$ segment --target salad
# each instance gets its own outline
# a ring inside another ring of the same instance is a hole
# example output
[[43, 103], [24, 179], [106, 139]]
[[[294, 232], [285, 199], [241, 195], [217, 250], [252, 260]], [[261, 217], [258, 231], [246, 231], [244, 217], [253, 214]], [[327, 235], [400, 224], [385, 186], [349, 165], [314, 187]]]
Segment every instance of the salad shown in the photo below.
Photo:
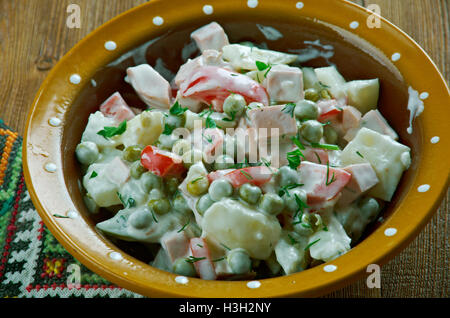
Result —
[[82, 168], [85, 204], [92, 213], [98, 213], [100, 209], [108, 211], [110, 217], [95, 226], [106, 235], [117, 240], [142, 243], [153, 256], [151, 266], [180, 275], [210, 280], [222, 279], [239, 280], [292, 274], [334, 259], [347, 252], [357, 243], [366, 227], [377, 218], [384, 204], [392, 199], [403, 173], [411, 164], [410, 148], [400, 143], [396, 133], [377, 109], [380, 86], [378, 79], [346, 81], [335, 66], [315, 68], [303, 67], [297, 62], [297, 55], [263, 49], [249, 43], [231, 44], [219, 23], [213, 22], [190, 34], [200, 52], [199, 56], [186, 62], [170, 82], [148, 64], [137, 65], [127, 69], [125, 80], [148, 107], [144, 110], [132, 108], [117, 91], [91, 115], [76, 151], [76, 156]]

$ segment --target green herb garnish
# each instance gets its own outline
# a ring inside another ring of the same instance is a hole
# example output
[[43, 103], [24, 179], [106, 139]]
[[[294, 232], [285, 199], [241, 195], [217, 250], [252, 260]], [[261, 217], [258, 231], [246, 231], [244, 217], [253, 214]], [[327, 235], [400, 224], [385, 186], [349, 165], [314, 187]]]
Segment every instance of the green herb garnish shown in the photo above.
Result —
[[304, 250], [306, 251], [310, 249], [310, 247], [314, 245], [315, 244], [320, 241], [320, 238], [310, 243], [306, 246]]
[[70, 217], [57, 214], [53, 214], [53, 217], [58, 218], [70, 218]]
[[97, 172], [95, 171], [93, 171], [89, 179], [92, 179], [98, 176]]
[[327, 166], [326, 181], [326, 186], [328, 186], [335, 181], [336, 181], [335, 175], [334, 171], [331, 178], [331, 180], [329, 180], [329, 162], [327, 162]]
[[305, 185], [303, 184], [293, 183], [295, 184], [291, 184], [281, 187], [281, 189], [279, 191], [279, 196], [282, 197], [285, 193], [289, 198], [290, 196], [290, 194], [288, 190], [295, 189], [293, 188], [299, 187]]
[[184, 108], [176, 101], [174, 105], [170, 108], [170, 114], [177, 116], [184, 114], [188, 109], [189, 108]]
[[340, 150], [339, 146], [330, 144], [311, 143], [311, 146], [314, 148], [320, 148], [328, 150]]
[[283, 107], [282, 112], [289, 114], [292, 117], [294, 117], [294, 112], [296, 105], [295, 103], [288, 103]]
[[290, 241], [290, 244], [293, 245], [297, 244], [299, 242], [295, 239], [288, 233], [287, 235]]
[[185, 230], [185, 229], [190, 223], [190, 219], [189, 219], [186, 224], [185, 223], [181, 229], [176, 232], [179, 233], [180, 233]]
[[224, 258], [226, 257], [222, 257], [217, 259], [212, 260], [212, 262], [218, 262], [226, 259]]
[[206, 257], [202, 257], [198, 258], [193, 256], [190, 256], [186, 259], [184, 260], [189, 263], [193, 263], [206, 259]]
[[265, 70], [270, 67], [270, 64], [266, 64], [266, 63], [260, 61], [256, 61], [255, 63], [258, 70], [261, 71]]
[[222, 243], [219, 244], [226, 249], [226, 250], [231, 251], [231, 249]]
[[205, 127], [208, 128], [216, 128], [217, 126], [217, 125], [213, 119], [209, 116], [206, 118]]
[[301, 142], [298, 137], [291, 137], [292, 142], [300, 149], [303, 150], [305, 150], [305, 148], [303, 144]]
[[301, 157], [305, 158], [300, 149], [297, 149], [293, 151], [287, 153], [287, 158], [289, 167], [294, 170], [296, 170], [300, 164], [301, 162]]
[[117, 127], [104, 127], [104, 129], [98, 132], [97, 133], [97, 134], [102, 136], [106, 139], [110, 138], [114, 136], [123, 134], [126, 130], [127, 126], [127, 121], [125, 120]]
[[364, 156], [358, 151], [356, 151], [356, 154], [362, 158], [364, 158]]
[[317, 159], [319, 164], [322, 164], [321, 160], [318, 154], [314, 151], [314, 153]]
[[240, 173], [244, 175], [248, 180], [252, 180], [254, 178], [246, 172], [247, 171], [241, 170], [240, 169]]
[[231, 118], [224, 118], [223, 121], [231, 122], [235, 120], [236, 113], [235, 112], [231, 112]]
[[167, 124], [165, 124], [164, 129], [162, 133], [164, 135], [171, 135], [173, 131], [176, 128], [174, 127], [173, 127]]
[[199, 177], [195, 179], [190, 182], [192, 184], [194, 184], [200, 180], [204, 178], [203, 177], [202, 175], [201, 177]]

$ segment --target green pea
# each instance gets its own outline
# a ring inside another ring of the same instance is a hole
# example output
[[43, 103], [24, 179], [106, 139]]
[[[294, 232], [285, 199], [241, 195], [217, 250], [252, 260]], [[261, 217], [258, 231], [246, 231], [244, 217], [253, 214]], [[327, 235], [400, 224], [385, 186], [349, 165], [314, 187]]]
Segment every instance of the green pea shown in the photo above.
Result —
[[277, 171], [276, 176], [276, 180], [281, 188], [289, 185], [296, 184], [300, 183], [300, 177], [296, 170], [294, 170], [287, 166], [283, 166]]
[[223, 110], [227, 115], [232, 116], [241, 116], [245, 108], [247, 105], [244, 97], [241, 95], [233, 93], [226, 98], [223, 104]]
[[330, 144], [336, 144], [338, 140], [338, 135], [335, 129], [332, 127], [328, 125], [327, 124], [324, 128], [324, 137], [326, 142]]
[[360, 209], [362, 214], [369, 220], [373, 220], [378, 214], [380, 208], [379, 204], [376, 199], [369, 197], [367, 197], [360, 201], [358, 205]]
[[302, 124], [301, 129], [300, 127], [300, 132], [303, 138], [312, 143], [319, 143], [321, 139], [323, 136], [323, 125], [319, 122], [315, 120], [308, 120]]
[[275, 215], [277, 215], [282, 212], [282, 211], [284, 207], [284, 203], [283, 199], [279, 196], [275, 194], [271, 193], [267, 193], [262, 196], [262, 197], [259, 203], [259, 209], [268, 214]]
[[261, 196], [262, 192], [260, 188], [256, 186], [254, 186], [248, 183], [246, 183], [239, 188], [239, 195], [242, 199], [248, 203], [253, 205], [257, 203]]
[[227, 256], [227, 261], [233, 273], [238, 274], [243, 274], [247, 273], [251, 270], [252, 266], [252, 262], [250, 257], [247, 252], [243, 249], [242, 248], [238, 248], [230, 251]]
[[229, 169], [235, 165], [234, 159], [231, 157], [227, 155], [221, 155], [216, 158], [214, 165], [214, 169], [216, 170], [220, 170]]
[[304, 99], [309, 100], [315, 102], [317, 102], [320, 98], [319, 92], [315, 89], [314, 88], [310, 88], [304, 91]]
[[137, 161], [133, 162], [130, 168], [130, 173], [131, 177], [135, 179], [139, 179], [146, 171], [149, 171], [146, 168], [141, 165], [140, 161]]
[[233, 188], [231, 184], [225, 179], [217, 179], [219, 180], [214, 180], [211, 184], [208, 190], [208, 192], [212, 200], [216, 201], [220, 201], [222, 198], [231, 196], [233, 192]]
[[207, 177], [205, 176], [201, 176], [195, 178], [191, 180], [187, 183], [187, 191], [191, 194], [195, 196], [199, 196], [206, 193], [208, 191], [209, 185], [209, 181]]
[[142, 148], [138, 146], [134, 145], [136, 146], [130, 146], [124, 149], [123, 153], [122, 154], [122, 158], [127, 161], [132, 162], [139, 160], [141, 156], [142, 150]]
[[169, 200], [165, 198], [160, 198], [158, 199], [151, 199], [148, 203], [149, 208], [151, 208], [155, 213], [159, 215], [163, 215], [169, 212], [170, 212], [171, 206]]
[[149, 192], [154, 189], [158, 189], [158, 190], [162, 189], [163, 185], [162, 178], [156, 175], [151, 172], [147, 172], [141, 175], [141, 183], [143, 188], [145, 192]]
[[170, 194], [174, 194], [178, 189], [179, 184], [180, 184], [179, 180], [175, 177], [169, 177], [169, 178], [165, 180], [165, 187], [166, 191]]
[[285, 194], [283, 197], [287, 210], [293, 213], [297, 212], [300, 208], [299, 205], [298, 200], [300, 200], [304, 203], [306, 203], [307, 197], [306, 192], [299, 187], [289, 190], [287, 190], [289, 194]]
[[196, 271], [193, 263], [188, 262], [183, 258], [179, 258], [174, 262], [173, 267], [172, 269], [175, 274], [190, 277], [195, 277], [196, 275]]
[[183, 196], [184, 195], [178, 194], [174, 197], [173, 201], [173, 205], [174, 209], [183, 214], [188, 214], [192, 212], [192, 211], [187, 203], [187, 202]]
[[76, 150], [76, 156], [78, 160], [81, 164], [88, 165], [89, 165], [95, 162], [99, 157], [99, 152], [98, 148], [96, 144], [92, 142], [84, 142], [77, 145]]
[[129, 216], [128, 223], [129, 221], [130, 225], [137, 229], [143, 229], [149, 226], [152, 222], [152, 216], [149, 210], [145, 208], [143, 209], [139, 209]]
[[211, 198], [209, 194], [205, 194], [199, 199], [196, 205], [196, 208], [199, 214], [202, 215], [203, 215], [210, 206], [214, 204], [214, 202]]
[[295, 116], [300, 120], [302, 120], [317, 119], [319, 115], [319, 110], [315, 102], [305, 99], [306, 100], [299, 101], [296, 105], [294, 112]]
[[327, 100], [331, 99], [331, 96], [328, 90], [325, 89], [321, 89], [319, 95], [320, 95], [320, 99], [327, 99]]

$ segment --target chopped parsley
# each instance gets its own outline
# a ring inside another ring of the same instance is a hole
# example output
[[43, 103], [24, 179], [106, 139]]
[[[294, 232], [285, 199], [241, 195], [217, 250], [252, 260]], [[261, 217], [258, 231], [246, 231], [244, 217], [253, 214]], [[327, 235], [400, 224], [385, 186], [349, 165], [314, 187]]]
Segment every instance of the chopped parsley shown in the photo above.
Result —
[[164, 129], [162, 133], [164, 135], [171, 135], [173, 131], [176, 128], [167, 124], [165, 124]]
[[268, 69], [270, 66], [270, 64], [266, 64], [266, 63], [260, 61], [256, 61], [255, 63], [258, 70], [261, 71]]
[[283, 107], [282, 112], [283, 112], [290, 115], [292, 117], [294, 117], [294, 112], [296, 105], [295, 103], [288, 103]]
[[336, 181], [335, 175], [334, 171], [331, 178], [331, 180], [329, 180], [329, 162], [327, 162], [327, 166], [326, 181], [326, 186], [328, 186], [334, 182], [335, 181]]
[[340, 150], [339, 146], [330, 144], [311, 143], [311, 146], [314, 148], [320, 148], [328, 150]]
[[198, 258], [193, 256], [190, 256], [184, 260], [189, 263], [193, 263], [206, 259], [206, 257], [202, 257]]
[[136, 205], [136, 201], [131, 197], [125, 202], [122, 196], [119, 192], [116, 192], [118, 196], [119, 199], [125, 208], [130, 208], [135, 206]]
[[320, 241], [320, 238], [310, 243], [306, 246], [304, 250], [306, 251], [310, 249], [310, 247], [314, 245], [315, 244]]
[[70, 218], [70, 217], [57, 214], [53, 214], [53, 217], [58, 218]]
[[297, 149], [293, 151], [287, 153], [287, 158], [289, 167], [294, 170], [296, 170], [300, 164], [301, 162], [301, 157], [305, 158], [303, 154], [300, 149]]
[[201, 177], [199, 177], [195, 179], [190, 182], [192, 184], [194, 184], [200, 180], [204, 178], [203, 177], [202, 175]]
[[282, 197], [285, 193], [289, 198], [290, 196], [290, 194], [288, 190], [291, 190], [297, 187], [303, 186], [305, 184], [303, 184], [293, 183], [295, 184], [291, 184], [284, 186], [283, 185], [279, 191], [279, 196]]
[[304, 202], [303, 202], [297, 194], [294, 194], [294, 197], [298, 207], [298, 209], [295, 214], [293, 218], [295, 219], [300, 212], [299, 218], [300, 222], [299, 223], [303, 222], [301, 221], [304, 213], [304, 209], [307, 208], [311, 208]]
[[185, 229], [190, 223], [190, 219], [189, 219], [186, 224], [185, 223], [181, 229], [176, 232], [179, 233], [180, 233], [185, 230]]
[[294, 244], [300, 243], [288, 233], [287, 235], [290, 241], [291, 246], [292, 245], [296, 245]]
[[364, 158], [364, 156], [358, 151], [356, 151], [356, 154], [362, 158]]
[[189, 108], [184, 108], [176, 101], [174, 105], [170, 108], [170, 114], [173, 115], [178, 116], [184, 114], [188, 109]]
[[318, 153], [314, 151], [314, 153], [317, 159], [319, 164], [322, 164], [321, 160], [318, 154], [316, 154]]
[[301, 142], [298, 137], [291, 137], [292, 142], [300, 149], [303, 150], [305, 150], [305, 148], [303, 144]]
[[97, 134], [102, 136], [106, 139], [110, 138], [114, 136], [123, 134], [126, 130], [127, 126], [127, 121], [125, 120], [117, 127], [104, 127], [104, 129], [97, 132]]
[[212, 262], [217, 262], [225, 260], [225, 257], [223, 257], [216, 259], [212, 260]]
[[92, 179], [98, 176], [98, 173], [95, 171], [93, 171], [90, 177], [90, 179]]
[[217, 126], [216, 122], [209, 116], [206, 118], [205, 127], [208, 128], [216, 128]]
[[219, 244], [226, 249], [226, 250], [231, 251], [231, 249], [229, 247], [222, 243]]
[[240, 169], [240, 173], [244, 175], [248, 180], [252, 180], [254, 178], [246, 172], [247, 171], [241, 170]]
[[235, 120], [236, 114], [236, 112], [231, 112], [231, 118], [224, 118], [223, 121], [231, 122]]
[[149, 210], [151, 211], [152, 217], [156, 224], [157, 222], [158, 224], [158, 221], [156, 217], [155, 216], [153, 209]]

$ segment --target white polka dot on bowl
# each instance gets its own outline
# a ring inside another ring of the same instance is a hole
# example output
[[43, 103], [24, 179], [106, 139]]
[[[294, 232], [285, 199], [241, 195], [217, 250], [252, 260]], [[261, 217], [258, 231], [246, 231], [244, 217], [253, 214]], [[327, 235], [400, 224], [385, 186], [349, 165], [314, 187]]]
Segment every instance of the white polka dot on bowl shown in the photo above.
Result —
[[251, 8], [256, 8], [258, 5], [258, 0], [248, 0], [247, 3], [248, 7]]
[[77, 85], [81, 83], [81, 76], [77, 74], [72, 74], [74, 75], [71, 75], [69, 80], [70, 80], [71, 83]]
[[153, 24], [159, 26], [163, 24], [164, 23], [164, 19], [162, 17], [158, 16], [157, 16], [153, 18]]
[[392, 237], [390, 236], [394, 236], [397, 232], [397, 229], [395, 228], [387, 228], [384, 232], [385, 236]]
[[252, 289], [259, 288], [261, 286], [261, 282], [257, 281], [251, 281], [247, 283], [247, 287]]
[[431, 188], [429, 184], [425, 184], [421, 185], [417, 188], [418, 192], [422, 192], [421, 193], [429, 191], [430, 187]]
[[431, 138], [430, 141], [432, 144], [435, 144], [439, 142], [440, 141], [440, 137], [439, 136], [435, 136]]
[[120, 253], [116, 252], [111, 252], [109, 255], [110, 258], [114, 260], [120, 260], [122, 259], [122, 255]]
[[51, 126], [56, 127], [60, 126], [62, 122], [59, 118], [55, 117], [51, 117], [53, 118], [50, 118], [49, 123]]
[[106, 50], [111, 51], [112, 51], [116, 50], [117, 46], [117, 44], [113, 41], [107, 41], [104, 46]]
[[349, 26], [350, 26], [351, 29], [357, 29], [359, 27], [359, 23], [356, 21], [352, 21]]
[[213, 14], [214, 11], [213, 6], [209, 5], [204, 5], [203, 8], [203, 12], [207, 15], [209, 15]]
[[177, 283], [185, 285], [186, 284], [189, 282], [188, 278], [184, 276], [179, 276], [175, 277], [175, 282], [177, 282]]
[[337, 266], [335, 265], [334, 265], [330, 264], [332, 265], [327, 265], [323, 267], [323, 270], [326, 272], [333, 272], [337, 270]]
[[57, 168], [57, 166], [53, 163], [47, 163], [44, 167], [44, 168], [46, 171], [51, 173], [56, 172]]
[[400, 60], [401, 56], [401, 54], [397, 52], [393, 54], [392, 53], [391, 60], [395, 62], [396, 61]]
[[304, 3], [302, 2], [297, 2], [296, 5], [297, 10], [298, 9], [302, 9], [304, 7]]
[[427, 92], [423, 92], [419, 95], [420, 99], [424, 100], [428, 98], [429, 97], [429, 93]]

